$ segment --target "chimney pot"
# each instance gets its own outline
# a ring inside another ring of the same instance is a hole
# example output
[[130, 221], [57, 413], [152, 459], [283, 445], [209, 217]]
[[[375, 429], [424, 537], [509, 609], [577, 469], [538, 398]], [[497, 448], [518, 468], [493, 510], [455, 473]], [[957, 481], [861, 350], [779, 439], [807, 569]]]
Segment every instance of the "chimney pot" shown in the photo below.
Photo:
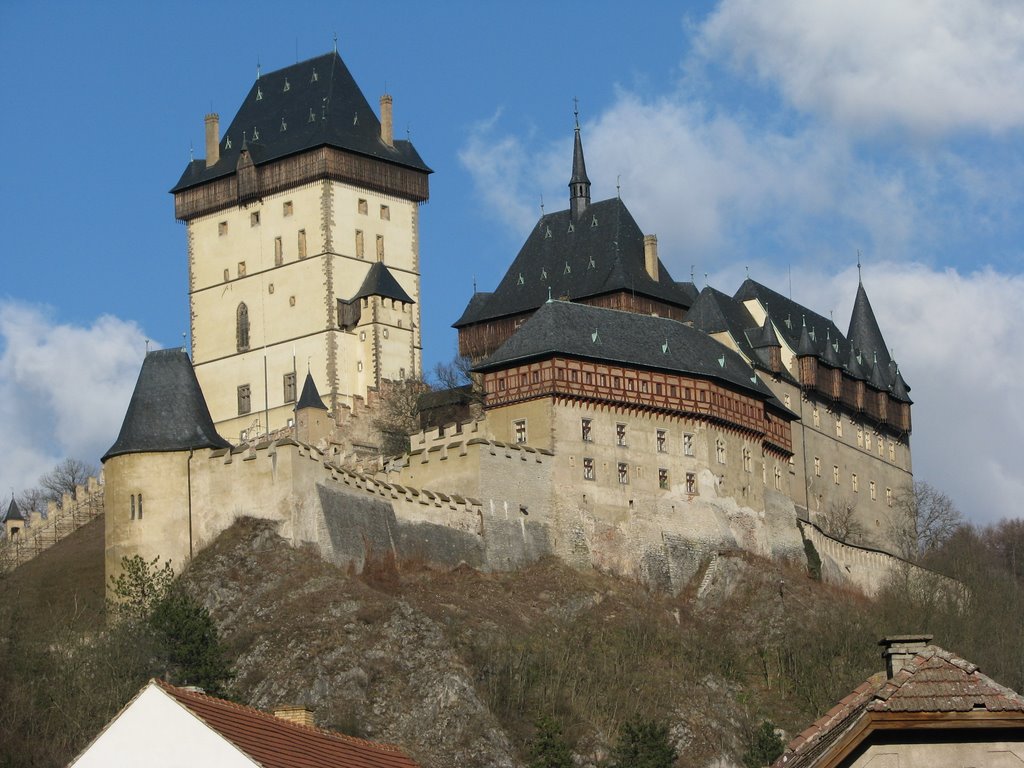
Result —
[[389, 94], [385, 94], [380, 97], [381, 129], [381, 139], [388, 147], [394, 147], [393, 134], [393, 102], [392, 98]]
[[885, 660], [887, 677], [891, 679], [908, 664], [913, 657], [923, 650], [931, 641], [934, 635], [928, 634], [910, 634], [887, 636], [879, 640], [879, 645], [883, 646], [882, 656]]
[[644, 246], [645, 270], [652, 280], [659, 281], [658, 257], [658, 248], [656, 235], [644, 235]]
[[220, 158], [219, 153], [219, 115], [216, 113], [210, 113], [205, 116], [206, 161], [206, 167], [210, 167], [218, 162]]
[[287, 705], [276, 708], [273, 713], [275, 717], [295, 724], [310, 727], [315, 727], [314, 714], [312, 710], [304, 706], [298, 705]]

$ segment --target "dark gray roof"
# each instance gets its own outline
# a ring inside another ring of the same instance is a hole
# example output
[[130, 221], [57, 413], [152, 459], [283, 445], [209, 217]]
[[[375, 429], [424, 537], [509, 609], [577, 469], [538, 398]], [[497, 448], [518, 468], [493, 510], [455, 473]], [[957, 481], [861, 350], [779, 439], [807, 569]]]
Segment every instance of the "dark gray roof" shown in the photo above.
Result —
[[15, 521], [25, 521], [26, 519], [16, 502], [16, 501], [13, 497], [6, 511], [0, 519], [0, 522]]
[[319, 146], [328, 145], [428, 173], [431, 172], [408, 140], [396, 140], [391, 148], [380, 137], [380, 121], [336, 51], [258, 77], [220, 141], [220, 160], [209, 168], [203, 158], [191, 162], [171, 192], [176, 192], [207, 181], [234, 173], [244, 142], [255, 166]]
[[590, 181], [587, 175], [579, 125], [577, 124], [575, 129], [574, 142], [574, 149], [572, 169], [572, 173], [569, 184], [572, 185], [578, 183], [589, 185]]
[[370, 268], [360, 288], [353, 297], [352, 301], [371, 296], [379, 296], [385, 298], [389, 298], [411, 304], [415, 302], [401, 286], [388, 268], [381, 262], [374, 262]]
[[146, 355], [117, 440], [102, 458], [103, 463], [115, 456], [132, 453], [181, 451], [190, 449], [230, 447], [229, 443], [217, 433], [191, 363], [185, 352], [178, 348], [152, 351]]
[[889, 373], [895, 374], [895, 367], [891, 366], [892, 360], [862, 283], [859, 283], [851, 316], [849, 331], [849, 340], [861, 351], [862, 359], [869, 361], [876, 360], [885, 373], [884, 378], [887, 383], [891, 383], [893, 378]]
[[327, 406], [323, 402], [310, 372], [307, 372], [300, 397], [296, 405], [296, 410], [300, 410], [306, 408], [312, 408], [328, 410]]
[[772, 393], [742, 357], [702, 332], [675, 320], [563, 301], [552, 301], [544, 304], [490, 357], [474, 369], [485, 371], [556, 354], [699, 376], [720, 381], [766, 400], [772, 398]]
[[580, 217], [573, 220], [569, 209], [542, 216], [493, 294], [475, 294], [466, 310], [454, 326], [459, 327], [481, 321], [535, 310], [550, 298], [577, 300], [622, 290], [657, 299], [685, 308], [691, 304], [686, 290], [679, 287], [659, 260], [659, 281], [653, 280], [645, 270], [643, 234], [621, 199], [614, 198], [589, 205]]

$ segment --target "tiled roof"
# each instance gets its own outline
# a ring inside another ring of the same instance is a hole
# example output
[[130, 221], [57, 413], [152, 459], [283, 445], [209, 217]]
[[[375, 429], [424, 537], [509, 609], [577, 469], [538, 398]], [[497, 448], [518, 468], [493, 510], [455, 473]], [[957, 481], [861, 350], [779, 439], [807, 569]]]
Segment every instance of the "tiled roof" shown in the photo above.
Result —
[[310, 372], [307, 372], [299, 400], [296, 405], [296, 410], [301, 410], [305, 408], [313, 408], [317, 409], [328, 410], [327, 406], [323, 402]]
[[[934, 716], [970, 712], [975, 718], [978, 712], [999, 713], [1018, 713], [1024, 725], [1024, 697], [981, 673], [977, 666], [937, 646], [929, 645], [915, 655], [889, 680], [884, 673], [877, 673], [863, 683], [788, 744], [782, 756], [773, 764], [773, 768], [799, 768], [816, 765], [816, 760], [828, 751], [865, 718], [897, 713], [927, 715], [927, 722], [935, 724]], [[985, 727], [984, 719], [979, 719], [976, 726]]]
[[230, 125], [220, 138], [220, 159], [208, 168], [204, 159], [196, 159], [189, 164], [172, 192], [176, 192], [235, 172], [243, 144], [248, 148], [253, 164], [258, 165], [319, 146], [328, 145], [427, 173], [431, 172], [408, 140], [395, 140], [390, 147], [380, 138], [380, 122], [340, 56], [334, 52], [259, 76], [251, 88]]
[[145, 358], [117, 439], [100, 461], [106, 462], [110, 458], [124, 454], [146, 452], [165, 452], [204, 448], [223, 448], [231, 445], [217, 433], [191, 363], [185, 352], [177, 347], [149, 352]]
[[314, 727], [299, 725], [249, 707], [237, 704], [155, 680], [155, 684], [198, 717], [211, 728], [233, 744], [263, 768], [417, 768], [417, 764], [395, 746], [373, 742]]

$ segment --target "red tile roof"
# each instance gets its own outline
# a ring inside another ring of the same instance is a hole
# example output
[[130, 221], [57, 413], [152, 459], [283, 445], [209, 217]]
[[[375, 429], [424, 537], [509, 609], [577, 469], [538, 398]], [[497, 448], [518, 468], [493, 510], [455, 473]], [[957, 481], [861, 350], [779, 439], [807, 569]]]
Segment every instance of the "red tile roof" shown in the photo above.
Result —
[[160, 680], [153, 680], [155, 684], [264, 768], [419, 768], [418, 764], [394, 746], [369, 741], [318, 728], [295, 724], [261, 711], [194, 691], [173, 686]]
[[[877, 673], [863, 683], [788, 744], [782, 756], [773, 764], [774, 768], [793, 768], [814, 765], [816, 760], [871, 715], [926, 713], [950, 714], [988, 712], [997, 717], [999, 713], [1015, 713], [1024, 718], [1024, 697], [994, 681], [980, 672], [977, 666], [937, 646], [929, 645], [916, 654], [905, 666], [890, 679], [886, 679], [884, 673]], [[978, 725], [983, 727], [985, 723], [979, 720]]]

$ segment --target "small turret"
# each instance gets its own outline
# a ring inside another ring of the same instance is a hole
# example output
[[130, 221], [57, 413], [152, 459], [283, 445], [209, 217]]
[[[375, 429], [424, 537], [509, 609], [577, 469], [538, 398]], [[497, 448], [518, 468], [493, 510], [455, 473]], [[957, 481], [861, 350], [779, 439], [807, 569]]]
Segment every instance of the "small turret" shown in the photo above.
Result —
[[27, 520], [21, 511], [12, 495], [11, 501], [6, 511], [1, 518], [7, 538], [12, 541], [17, 539], [21, 535], [23, 530], [26, 526]]
[[578, 119], [578, 112], [576, 112], [572, 174], [569, 184], [570, 194], [570, 207], [573, 219], [578, 218], [589, 205], [591, 200], [590, 189], [591, 183], [587, 175]]
[[328, 437], [333, 427], [333, 421], [329, 418], [328, 408], [323, 402], [311, 374], [307, 372], [300, 397], [295, 407], [296, 421], [296, 437], [299, 441], [312, 445], [316, 445]]

